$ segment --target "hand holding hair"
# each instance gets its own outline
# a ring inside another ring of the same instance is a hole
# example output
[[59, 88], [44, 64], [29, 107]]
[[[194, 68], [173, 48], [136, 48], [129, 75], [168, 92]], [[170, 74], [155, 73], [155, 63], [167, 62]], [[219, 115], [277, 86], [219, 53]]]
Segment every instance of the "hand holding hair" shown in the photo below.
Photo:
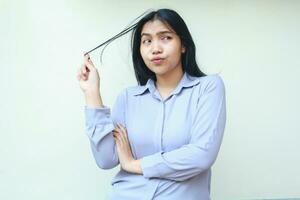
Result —
[[87, 53], [84, 57], [84, 62], [78, 70], [77, 77], [80, 87], [84, 93], [86, 98], [86, 102], [87, 106], [93, 106], [91, 107], [100, 106], [102, 107], [103, 105], [100, 94], [100, 79], [98, 71], [95, 67], [88, 54]]

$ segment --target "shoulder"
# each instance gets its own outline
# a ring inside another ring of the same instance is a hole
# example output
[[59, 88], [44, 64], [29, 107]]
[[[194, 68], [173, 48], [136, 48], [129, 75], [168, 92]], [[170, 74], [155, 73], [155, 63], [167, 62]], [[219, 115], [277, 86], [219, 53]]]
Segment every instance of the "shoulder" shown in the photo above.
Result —
[[201, 93], [205, 93], [215, 91], [219, 93], [225, 93], [225, 86], [224, 82], [222, 78], [219, 74], [211, 74], [202, 77], [198, 77], [199, 81], [199, 85]]
[[142, 86], [138, 85], [136, 86], [130, 86], [124, 89], [125, 90], [127, 95], [129, 96], [133, 96], [138, 95], [144, 93], [147, 89], [148, 88], [144, 85]]
[[124, 88], [120, 91], [118, 96], [122, 98], [125, 98], [129, 96], [132, 96], [143, 93], [147, 88], [146, 86], [142, 86], [136, 85], [138, 86], [129, 86], [125, 88]]
[[201, 84], [208, 85], [224, 85], [224, 83], [222, 77], [218, 74], [209, 74], [211, 75], [202, 76], [204, 77], [199, 77], [200, 81], [201, 82], [203, 83]]

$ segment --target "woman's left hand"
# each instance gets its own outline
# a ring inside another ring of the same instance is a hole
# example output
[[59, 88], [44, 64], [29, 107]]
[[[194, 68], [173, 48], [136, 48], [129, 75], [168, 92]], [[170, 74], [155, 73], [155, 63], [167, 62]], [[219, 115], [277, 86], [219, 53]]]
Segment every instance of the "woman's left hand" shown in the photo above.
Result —
[[116, 128], [113, 130], [113, 134], [117, 147], [117, 152], [119, 157], [119, 161], [122, 168], [126, 171], [136, 173], [138, 172], [134, 169], [136, 165], [136, 161], [133, 156], [132, 153], [128, 138], [127, 131], [122, 125], [118, 123]]

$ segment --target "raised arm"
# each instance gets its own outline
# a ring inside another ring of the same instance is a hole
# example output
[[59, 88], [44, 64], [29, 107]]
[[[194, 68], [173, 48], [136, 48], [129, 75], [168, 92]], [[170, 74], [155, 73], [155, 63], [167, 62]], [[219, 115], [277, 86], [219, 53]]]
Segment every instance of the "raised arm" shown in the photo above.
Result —
[[91, 60], [88, 54], [84, 58], [84, 62], [82, 66], [78, 71], [77, 78], [79, 82], [81, 88], [84, 93], [86, 101], [85, 111], [86, 129], [86, 133], [90, 141], [90, 145], [95, 159], [98, 166], [103, 169], [109, 169], [115, 167], [119, 163], [117, 154], [115, 148], [115, 143], [112, 135], [112, 131], [115, 127], [116, 122], [124, 124], [124, 97], [122, 93], [118, 96], [113, 108], [112, 115], [109, 107], [105, 106], [102, 101], [99, 88], [100, 88], [100, 79], [99, 74], [97, 70]]

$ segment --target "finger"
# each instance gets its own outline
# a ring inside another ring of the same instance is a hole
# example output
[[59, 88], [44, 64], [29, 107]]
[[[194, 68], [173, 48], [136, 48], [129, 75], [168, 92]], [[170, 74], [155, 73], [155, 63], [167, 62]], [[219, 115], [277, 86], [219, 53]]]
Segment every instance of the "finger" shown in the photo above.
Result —
[[[83, 73], [85, 72], [83, 72], [81, 73], [83, 77], [87, 79], [89, 75], [89, 73], [87, 72]], [[83, 71], [84, 71], [84, 70], [83, 69]]]
[[88, 55], [84, 56], [84, 63], [88, 69], [89, 70], [95, 69], [94, 68], [94, 66], [91, 60], [90, 61], [90, 56], [87, 54]]
[[94, 66], [94, 64], [91, 58], [88, 58], [88, 62], [92, 65]]
[[88, 73], [87, 70], [87, 68], [85, 64], [83, 64], [81, 68], [81, 73], [85, 75]]
[[83, 71], [85, 71], [84, 68], [81, 68], [81, 74], [85, 76], [85, 72]]
[[113, 137], [116, 141], [117, 137], [116, 134], [114, 133], [116, 132], [112, 132]]
[[124, 138], [126, 142], [128, 142], [128, 138], [127, 131], [122, 124], [118, 123], [117, 126], [118, 124], [119, 130], [120, 128], [123, 134], [123, 138]]
[[116, 139], [115, 138], [115, 143], [117, 148], [117, 152], [121, 151], [120, 150], [120, 142]]
[[117, 126], [119, 125], [117, 125], [114, 130], [118, 132], [122, 133], [122, 129], [119, 127]]
[[87, 80], [88, 76], [89, 73], [86, 71], [86, 67], [83, 63], [81, 66], [81, 68], [79, 68], [78, 73], [80, 77], [84, 80]]
[[122, 131], [123, 132], [127, 134], [127, 130], [126, 129], [122, 124], [118, 123], [117, 124], [118, 126]]
[[78, 77], [79, 75], [81, 79], [85, 80], [86, 79], [85, 75], [86, 76], [83, 72], [83, 66], [85, 65], [82, 65], [78, 70]]
[[124, 134], [122, 130], [120, 128], [116, 127], [115, 130], [115, 131], [117, 134], [116, 135], [122, 142], [126, 142], [125, 137], [124, 139]]
[[85, 75], [81, 73], [80, 77], [81, 77], [82, 80], [87, 80], [87, 76], [85, 76]]
[[90, 55], [89, 54], [85, 54], [87, 55], [84, 55], [84, 59], [88, 59], [86, 60], [90, 59]]
[[125, 144], [128, 143], [126, 137], [126, 133], [123, 132], [123, 130], [117, 127], [116, 130], [117, 131], [119, 135], [118, 136], [122, 142], [123, 143]]
[[120, 139], [117, 134], [114, 133], [114, 139], [117, 145], [117, 146], [121, 146], [121, 142]]
[[121, 131], [118, 127], [114, 127], [116, 128], [112, 131], [115, 132], [121, 132]]
[[88, 62], [94, 66], [94, 65], [88, 53], [85, 57], [85, 60], [86, 58]]
[[123, 140], [122, 137], [122, 133], [121, 133], [117, 131], [113, 131], [113, 136], [117, 139], [121, 141]]

